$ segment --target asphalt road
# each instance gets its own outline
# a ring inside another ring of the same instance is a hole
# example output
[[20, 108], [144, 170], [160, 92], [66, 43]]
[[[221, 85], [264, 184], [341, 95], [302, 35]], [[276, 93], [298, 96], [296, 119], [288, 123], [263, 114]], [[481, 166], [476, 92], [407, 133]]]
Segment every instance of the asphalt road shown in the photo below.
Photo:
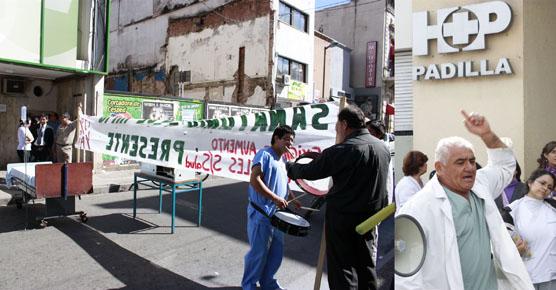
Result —
[[[80, 222], [78, 216], [51, 220], [48, 227], [41, 229], [35, 219], [43, 214], [45, 207], [40, 200], [18, 211], [15, 206], [0, 207], [0, 289], [239, 289], [243, 270], [243, 258], [249, 247], [247, 242], [246, 229], [247, 184], [234, 182], [223, 179], [208, 179], [203, 194], [203, 218], [201, 227], [197, 227], [197, 194], [192, 192], [179, 195], [176, 204], [176, 234], [170, 234], [171, 211], [171, 199], [169, 194], [163, 195], [163, 214], [158, 214], [158, 191], [142, 190], [138, 192], [138, 219], [132, 219], [132, 192], [125, 192], [87, 195], [76, 201], [76, 209], [86, 211], [89, 219], [86, 224]], [[307, 237], [286, 236], [285, 256], [277, 277], [282, 286], [288, 289], [313, 289], [314, 278], [323, 223], [323, 212], [317, 212], [311, 219], [311, 231]], [[325, 272], [320, 289], [328, 289]], [[305, 205], [311, 201], [306, 198]]]

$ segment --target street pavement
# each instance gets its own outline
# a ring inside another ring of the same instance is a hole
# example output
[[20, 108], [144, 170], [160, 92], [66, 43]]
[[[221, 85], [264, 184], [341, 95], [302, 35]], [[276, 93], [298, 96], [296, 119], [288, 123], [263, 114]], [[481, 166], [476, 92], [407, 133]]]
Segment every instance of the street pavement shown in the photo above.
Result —
[[[208, 178], [203, 194], [203, 218], [201, 227], [197, 227], [197, 194], [193, 192], [180, 194], [176, 204], [176, 234], [170, 234], [171, 211], [171, 199], [169, 193], [163, 196], [163, 213], [158, 215], [158, 191], [142, 190], [138, 191], [138, 219], [132, 219], [132, 192], [119, 192], [87, 195], [76, 201], [76, 210], [86, 211], [89, 218], [87, 223], [81, 223], [78, 217], [60, 218], [49, 221], [49, 226], [41, 229], [35, 219], [43, 213], [44, 207], [40, 200], [19, 210], [13, 205], [0, 207], [0, 289], [225, 289], [239, 289], [243, 268], [243, 257], [248, 249], [246, 230], [247, 183]], [[312, 289], [324, 215], [320, 213], [313, 216], [311, 233], [306, 237], [287, 236], [284, 261], [277, 275], [279, 282], [288, 289]], [[321, 289], [328, 289], [325, 274]]]
[[[211, 177], [204, 183], [202, 225], [197, 228], [197, 192], [179, 193], [176, 205], [176, 229], [174, 234], [170, 234], [171, 214], [171, 197], [168, 193], [163, 196], [163, 212], [158, 214], [158, 190], [138, 190], [138, 219], [132, 219], [132, 192], [128, 191], [133, 171], [96, 173], [96, 192], [107, 192], [82, 196], [82, 200], [76, 200], [76, 209], [85, 211], [89, 219], [87, 223], [82, 223], [77, 216], [49, 220], [49, 226], [41, 229], [36, 219], [42, 215], [45, 209], [42, 199], [19, 210], [13, 205], [0, 207], [0, 289], [216, 289], [239, 289], [243, 270], [243, 258], [248, 249], [246, 227], [247, 183]], [[310, 234], [304, 238], [286, 235], [284, 260], [277, 275], [278, 282], [287, 289], [313, 289], [324, 216], [322, 211], [312, 215]], [[326, 271], [322, 277], [321, 289], [328, 289]], [[301, 202], [308, 205], [311, 199], [307, 198]], [[110, 175], [113, 179], [105, 178], [100, 174]]]

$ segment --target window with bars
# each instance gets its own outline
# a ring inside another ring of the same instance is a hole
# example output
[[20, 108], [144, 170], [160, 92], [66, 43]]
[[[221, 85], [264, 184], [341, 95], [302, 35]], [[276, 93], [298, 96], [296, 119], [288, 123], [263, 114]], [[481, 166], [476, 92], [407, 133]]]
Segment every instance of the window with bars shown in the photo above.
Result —
[[308, 19], [308, 15], [299, 10], [283, 2], [280, 2], [279, 9], [279, 20], [301, 31], [306, 32], [309, 30], [307, 25]]
[[286, 74], [291, 76], [291, 79], [302, 82], [306, 82], [306, 69], [307, 65], [278, 55], [277, 70], [277, 74], [280, 76]]

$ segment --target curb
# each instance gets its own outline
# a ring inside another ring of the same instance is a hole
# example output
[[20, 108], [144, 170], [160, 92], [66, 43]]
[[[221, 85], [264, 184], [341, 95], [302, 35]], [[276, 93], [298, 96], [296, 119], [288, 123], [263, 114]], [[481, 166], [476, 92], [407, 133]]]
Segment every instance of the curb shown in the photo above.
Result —
[[106, 193], [121, 192], [125, 192], [130, 191], [131, 186], [132, 187], [133, 183], [129, 182], [131, 183], [113, 184], [93, 185], [93, 192], [89, 194], [101, 194]]

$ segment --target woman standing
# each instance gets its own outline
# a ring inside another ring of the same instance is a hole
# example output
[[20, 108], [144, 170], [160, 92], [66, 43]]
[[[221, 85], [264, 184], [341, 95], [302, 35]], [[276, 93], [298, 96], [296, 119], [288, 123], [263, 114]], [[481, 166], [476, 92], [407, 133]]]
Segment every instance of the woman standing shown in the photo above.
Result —
[[423, 153], [419, 151], [409, 151], [404, 158], [402, 170], [405, 176], [397, 183], [395, 190], [395, 194], [396, 206], [399, 210], [408, 199], [423, 187], [423, 183], [420, 177], [427, 171], [427, 165], [428, 157]]
[[536, 290], [549, 290], [556, 289], [556, 259], [553, 257], [556, 252], [556, 209], [545, 200], [553, 190], [556, 182], [556, 177], [545, 169], [538, 169], [531, 174], [527, 182], [528, 192], [526, 196], [510, 204], [511, 211], [510, 214], [513, 219], [515, 230], [525, 242], [528, 248], [528, 257], [524, 258], [524, 262], [530, 275], [532, 281]]
[[24, 121], [20, 120], [18, 131], [18, 142], [17, 151], [20, 162], [29, 162], [30, 155], [31, 149], [31, 145], [34, 140], [34, 137], [29, 129], [30, 121], [28, 120]]

